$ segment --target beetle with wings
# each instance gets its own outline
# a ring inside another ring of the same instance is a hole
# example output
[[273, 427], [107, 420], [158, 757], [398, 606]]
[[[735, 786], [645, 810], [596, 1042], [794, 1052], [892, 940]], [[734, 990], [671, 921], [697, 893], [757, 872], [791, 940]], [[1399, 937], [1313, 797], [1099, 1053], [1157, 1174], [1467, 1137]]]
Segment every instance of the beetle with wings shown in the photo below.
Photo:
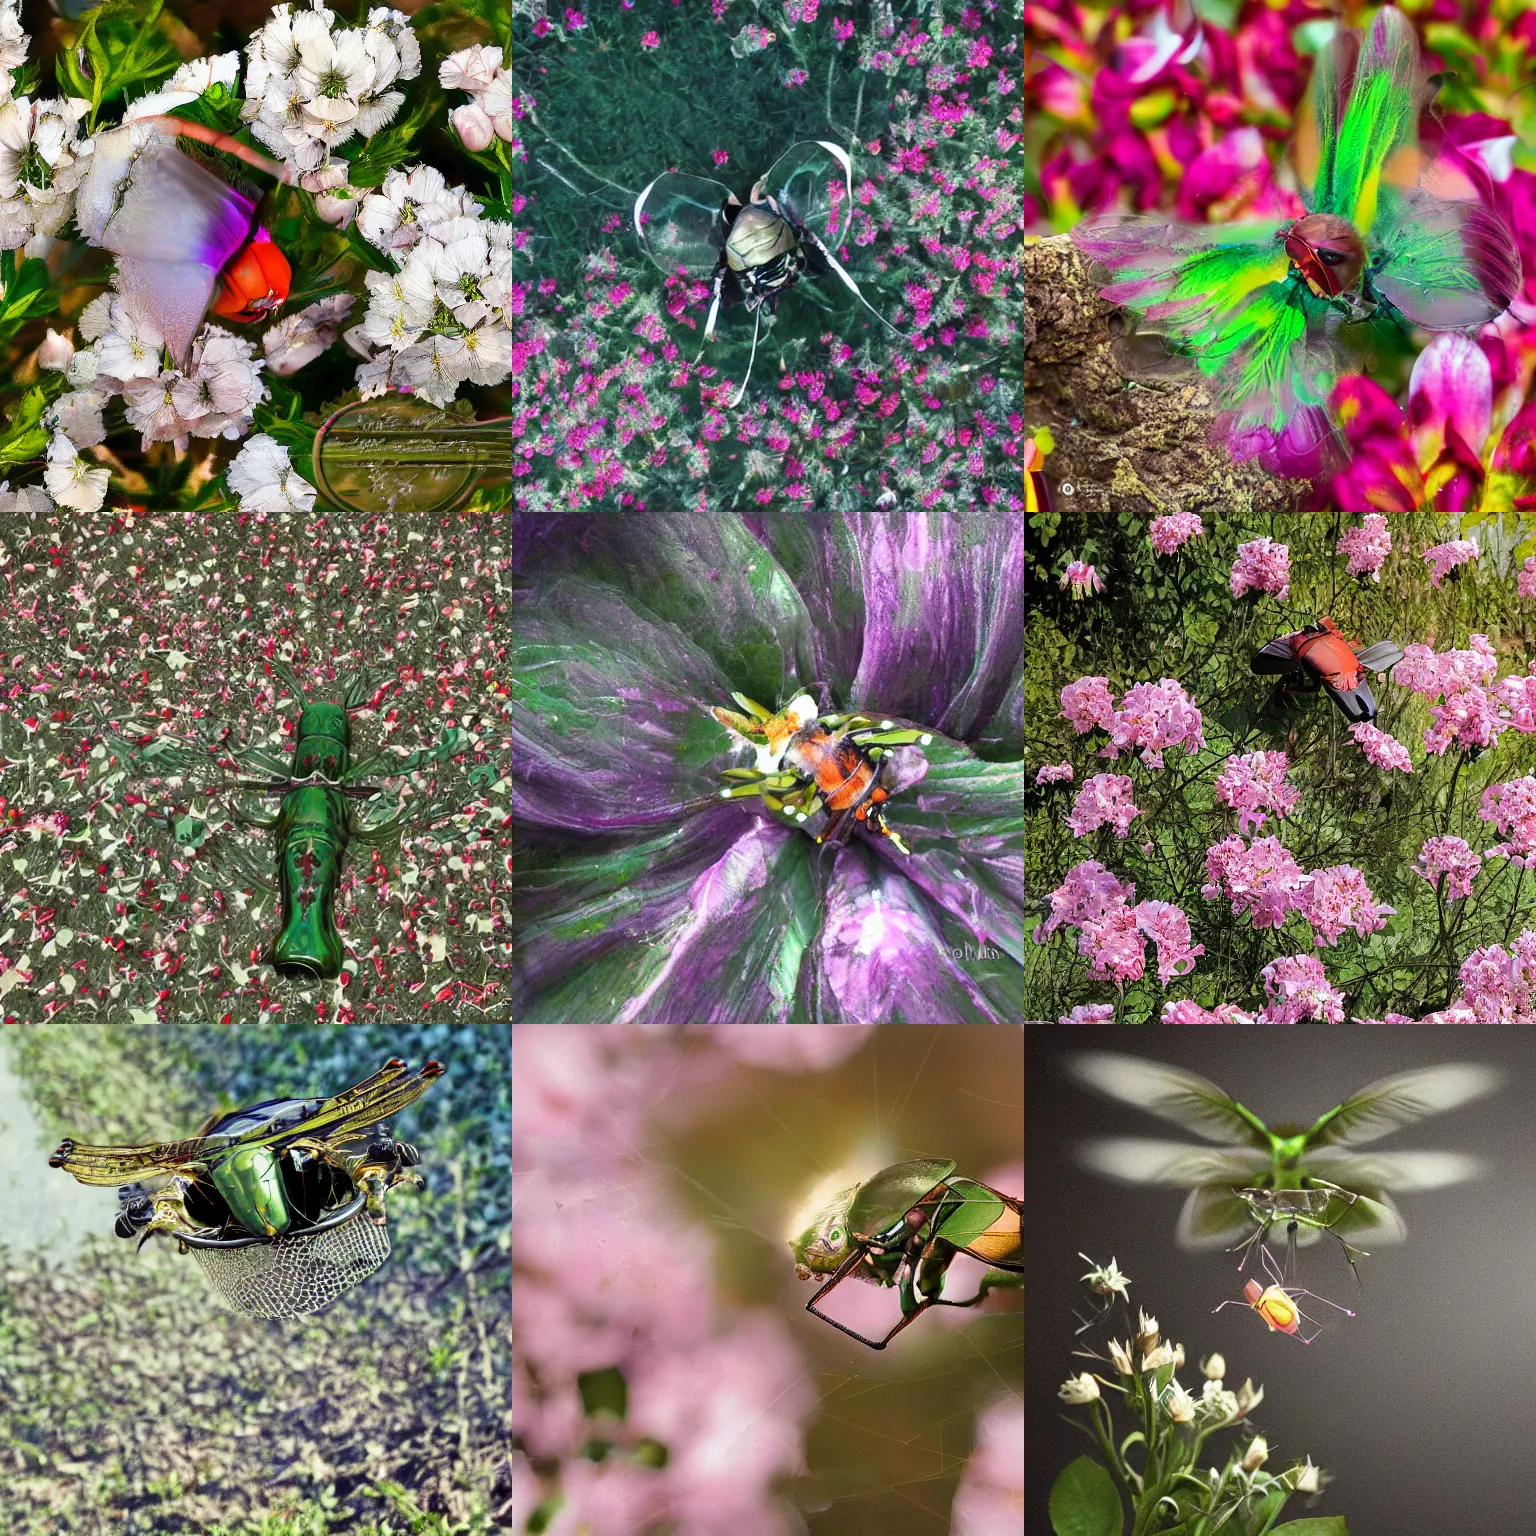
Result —
[[791, 146], [755, 184], [745, 207], [727, 185], [709, 178], [670, 171], [656, 178], [641, 191], [634, 206], [634, 225], [642, 248], [661, 271], [711, 279], [712, 291], [704, 341], [713, 341], [722, 298], [739, 298], [754, 317], [752, 351], [747, 370], [729, 406], [739, 405], [749, 382], [765, 308], [773, 315], [781, 298], [805, 273], [833, 273], [884, 326], [902, 336], [870, 303], [832, 251], [848, 238], [853, 206], [850, 156], [840, 147], [826, 141], [801, 141]]
[[[364, 673], [351, 681], [342, 703], [306, 701], [303, 683], [279, 661], [269, 665], [304, 704], [295, 732], [291, 763], [262, 746], [229, 747], [223, 727], [200, 743], [168, 735], [104, 731], [110, 766], [102, 786], [110, 790], [126, 779], [175, 782], [188, 788], [193, 801], [230, 796], [228, 820], [275, 833], [279, 928], [264, 956], [282, 976], [299, 981], [334, 980], [340, 973], [345, 953], [333, 911], [347, 845], [391, 844], [406, 830], [427, 831], [465, 808], [431, 796], [409, 801], [401, 789], [367, 779], [401, 780], [444, 765], [478, 748], [479, 739], [459, 727], [446, 728], [437, 744], [402, 756], [381, 752], [352, 763], [348, 714], [363, 707], [380, 689], [380, 679]], [[215, 884], [231, 872], [273, 890], [272, 867], [233, 837], [213, 837], [218, 819], [189, 810], [162, 810], [154, 817], [192, 868], [207, 867]], [[470, 783], [488, 786], [496, 778], [493, 767], [472, 769]], [[222, 770], [226, 763], [261, 778], [231, 778]], [[280, 797], [275, 811], [251, 808], [265, 797]], [[451, 827], [431, 834], [444, 843], [459, 834]]]

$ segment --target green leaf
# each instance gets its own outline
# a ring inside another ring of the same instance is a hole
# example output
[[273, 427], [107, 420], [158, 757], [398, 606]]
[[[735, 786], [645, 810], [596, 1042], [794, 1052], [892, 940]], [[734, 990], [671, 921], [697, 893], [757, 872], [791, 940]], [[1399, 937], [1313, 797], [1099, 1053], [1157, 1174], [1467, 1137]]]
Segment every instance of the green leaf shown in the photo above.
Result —
[[361, 155], [350, 163], [347, 182], [354, 187], [369, 188], [381, 185], [389, 171], [409, 158], [414, 152], [414, 141], [424, 127], [432, 121], [443, 101], [443, 92], [429, 88], [421, 101], [407, 118], [383, 130], [368, 140]]
[[1057, 1536], [1120, 1536], [1125, 1527], [1120, 1496], [1107, 1470], [1085, 1454], [1073, 1461], [1058, 1477], [1051, 1491], [1049, 1507], [1053, 1530]]
[[347, 239], [349, 247], [355, 256], [373, 270], [391, 272], [396, 270], [392, 263], [376, 248], [364, 239], [354, 225], [347, 230]]
[[1274, 1529], [1270, 1536], [1349, 1536], [1346, 1520], [1342, 1515], [1305, 1519], [1289, 1522]]

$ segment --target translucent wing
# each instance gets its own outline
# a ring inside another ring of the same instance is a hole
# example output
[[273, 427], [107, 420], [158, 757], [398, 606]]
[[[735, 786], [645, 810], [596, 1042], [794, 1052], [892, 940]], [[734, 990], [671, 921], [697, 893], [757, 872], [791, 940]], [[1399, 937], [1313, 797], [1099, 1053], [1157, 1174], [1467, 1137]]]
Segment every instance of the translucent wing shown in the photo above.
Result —
[[1332, 1181], [1350, 1189], [1413, 1191], [1441, 1188], [1479, 1178], [1486, 1168], [1482, 1160], [1467, 1154], [1440, 1152], [1360, 1153], [1341, 1147], [1320, 1149], [1308, 1157], [1308, 1166]]
[[1462, 1063], [1419, 1069], [1388, 1077], [1369, 1084], [1320, 1117], [1306, 1134], [1310, 1145], [1320, 1147], [1346, 1142], [1353, 1145], [1375, 1140], [1400, 1127], [1462, 1105], [1494, 1091], [1502, 1082], [1502, 1074], [1489, 1066]]
[[1201, 1185], [1244, 1185], [1271, 1168], [1271, 1157], [1258, 1149], [1205, 1147], [1143, 1138], [1111, 1138], [1088, 1141], [1079, 1148], [1079, 1160], [1086, 1167], [1107, 1176], [1134, 1183], [1189, 1187]]
[[754, 203], [771, 197], [801, 225], [834, 247], [846, 241], [852, 217], [851, 159], [841, 147], [826, 141], [799, 141], [784, 152], [754, 186], [751, 196]]
[[1357, 653], [1359, 661], [1364, 665], [1374, 671], [1383, 672], [1388, 670], [1404, 658], [1404, 651], [1392, 640], [1383, 640], [1373, 644]]
[[[1328, 1230], [1341, 1238], [1357, 1243], [1368, 1242], [1372, 1244], [1399, 1242], [1406, 1238], [1406, 1224], [1390, 1196], [1378, 1190], [1374, 1195], [1361, 1194], [1354, 1202], [1346, 1205], [1336, 1219], [1329, 1223]], [[1313, 1236], [1305, 1239], [1300, 1235], [1309, 1229], [1301, 1228], [1298, 1232], [1298, 1241], [1316, 1241], [1322, 1234], [1316, 1229], [1311, 1229]]]
[[1228, 1247], [1252, 1230], [1252, 1220], [1247, 1204], [1228, 1187], [1208, 1186], [1191, 1190], [1182, 1208], [1176, 1231], [1176, 1239], [1181, 1246], [1188, 1248]]
[[326, 1101], [316, 1113], [280, 1130], [239, 1138], [242, 1145], [257, 1145], [303, 1137], [323, 1136], [333, 1140], [344, 1140], [397, 1113], [423, 1094], [445, 1070], [440, 1063], [432, 1059], [412, 1073], [405, 1073], [401, 1062], [398, 1070], [386, 1072]]
[[67, 1138], [49, 1158], [49, 1166], [66, 1170], [80, 1183], [88, 1185], [113, 1186], [138, 1177], [172, 1173], [198, 1163], [204, 1154], [227, 1143], [228, 1138], [193, 1138], [172, 1143], [131, 1146], [79, 1146]]
[[211, 298], [218, 273], [252, 233], [256, 202], [177, 149], [174, 135], [147, 119], [100, 135], [77, 194], [76, 220], [86, 239], [120, 257], [118, 284], [156, 325], [177, 360], [183, 362]]
[[1100, 1051], [1082, 1051], [1067, 1058], [1067, 1072], [1080, 1083], [1099, 1092], [1177, 1123], [1180, 1127], [1216, 1141], [1235, 1136], [1240, 1142], [1269, 1152], [1271, 1136], [1262, 1121], [1209, 1080], [1182, 1069], [1135, 1057]]
[[1370, 239], [1381, 253], [1369, 279], [1376, 290], [1411, 321], [1429, 329], [1457, 329], [1484, 324], [1504, 312], [1522, 285], [1522, 265], [1519, 250], [1506, 224], [1496, 213], [1475, 203], [1447, 201], [1422, 190], [1384, 188]]
[[735, 199], [729, 188], [711, 179], [669, 171], [646, 185], [635, 202], [634, 217], [636, 232], [644, 251], [660, 269], [669, 274], [681, 269], [695, 276], [707, 276], [714, 270], [727, 235], [726, 209]]

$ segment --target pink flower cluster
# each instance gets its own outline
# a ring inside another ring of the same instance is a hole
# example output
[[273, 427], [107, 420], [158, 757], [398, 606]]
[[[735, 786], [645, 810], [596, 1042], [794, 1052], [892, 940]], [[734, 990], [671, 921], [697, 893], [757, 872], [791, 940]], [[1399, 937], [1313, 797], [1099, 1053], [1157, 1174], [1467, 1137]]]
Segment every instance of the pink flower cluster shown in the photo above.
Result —
[[1289, 551], [1287, 546], [1264, 537], [1240, 546], [1230, 574], [1230, 589], [1233, 597], [1241, 597], [1250, 590], [1274, 594], [1283, 600], [1289, 596]]
[[1360, 722], [1350, 728], [1350, 733], [1368, 760], [1374, 765], [1384, 770], [1395, 770], [1412, 774], [1413, 768], [1408, 751], [1395, 737], [1367, 722]]
[[1441, 875], [1446, 876], [1445, 893], [1450, 900], [1470, 896], [1473, 882], [1481, 867], [1482, 857], [1462, 839], [1454, 836], [1436, 836], [1425, 841], [1415, 868], [1433, 886]]
[[1479, 559], [1479, 549], [1475, 540], [1453, 540], [1430, 548], [1424, 552], [1423, 559], [1431, 566], [1431, 586], [1438, 589], [1446, 574], [1460, 565]]
[[1113, 1004], [1086, 1004], [1074, 1007], [1068, 1015], [1060, 1017], [1057, 1022], [1062, 1025], [1099, 1024], [1113, 1023], [1115, 1010]]
[[1144, 813], [1133, 804], [1134, 785], [1130, 777], [1121, 775], [1097, 774], [1087, 780], [1076, 797], [1067, 821], [1074, 835], [1080, 837], [1108, 823], [1113, 825], [1117, 836], [1123, 839], [1128, 835], [1131, 819]]
[[1146, 901], [1134, 907], [1135, 883], [1122, 883], [1101, 864], [1090, 859], [1071, 868], [1061, 886], [1051, 894], [1052, 913], [1034, 932], [1034, 943], [1045, 943], [1061, 925], [1079, 930], [1078, 952], [1090, 961], [1091, 979], [1113, 979], [1119, 984], [1140, 979], [1145, 969], [1145, 940], [1150, 937], [1157, 946], [1159, 979], [1162, 983], [1193, 970], [1196, 957], [1204, 953], [1204, 945], [1191, 947], [1188, 917], [1177, 907], [1161, 901]]
[[1353, 575], [1370, 574], [1373, 581], [1379, 583], [1381, 567], [1392, 546], [1386, 518], [1379, 514], [1366, 515], [1363, 525], [1349, 529], [1340, 539], [1337, 547], [1338, 553], [1348, 555], [1347, 573]]
[[1343, 1023], [1343, 995], [1328, 982], [1321, 961], [1311, 954], [1279, 958], [1262, 969], [1261, 976], [1270, 1003], [1260, 1011], [1258, 1022], [1264, 1024], [1291, 1024], [1308, 1021]]
[[1501, 680], [1493, 691], [1500, 703], [1508, 708], [1511, 714], [1510, 724], [1521, 734], [1536, 733], [1536, 662], [1532, 662], [1530, 674], [1525, 675], [1513, 674]]
[[1443, 702], [1431, 706], [1432, 725], [1423, 732], [1426, 749], [1433, 755], [1442, 755], [1452, 743], [1463, 749], [1479, 751], [1492, 745], [1510, 722], [1508, 717], [1500, 712], [1496, 698], [1480, 688], [1472, 687], [1448, 695]]
[[1536, 778], [1529, 776], [1488, 786], [1481, 797], [1478, 813], [1480, 819], [1493, 823], [1508, 841], [1486, 849], [1485, 857], [1503, 855], [1522, 867], [1536, 866]]
[[1075, 773], [1069, 761], [1058, 764], [1041, 766], [1034, 779], [1035, 786], [1047, 783], [1058, 782], [1072, 782]]
[[[1472, 634], [1468, 649], [1437, 654], [1429, 647], [1415, 642], [1406, 646], [1404, 658], [1393, 670], [1393, 681], [1432, 700], [1443, 693], [1444, 701], [1431, 708], [1432, 725], [1424, 733], [1426, 749], [1441, 756], [1451, 744], [1478, 751], [1493, 744], [1512, 721], [1500, 707], [1502, 694], [1486, 692], [1484, 686], [1497, 673], [1498, 659], [1486, 635]], [[1509, 698], [1523, 701], [1524, 685], [1518, 681], [1508, 692]]]
[[1062, 714], [1081, 735], [1097, 727], [1110, 731], [1112, 741], [1097, 754], [1114, 760], [1122, 750], [1142, 749], [1142, 760], [1151, 767], [1161, 769], [1164, 765], [1162, 753], [1168, 746], [1183, 745], [1186, 751], [1200, 751], [1204, 746], [1202, 714], [1177, 681], [1166, 677], [1157, 684], [1143, 683], [1129, 688], [1117, 710], [1104, 677], [1084, 677], [1061, 689]]
[[1349, 865], [1340, 865], [1317, 871], [1308, 877], [1296, 908], [1313, 927], [1315, 945], [1334, 945], [1345, 928], [1351, 928], [1362, 937], [1386, 926], [1386, 916], [1395, 915], [1396, 909], [1376, 902], [1361, 871]]
[[1193, 538], [1203, 536], [1204, 530], [1200, 515], [1193, 513], [1175, 513], [1153, 518], [1149, 527], [1149, 537], [1155, 553], [1162, 555], [1174, 553], [1181, 545]]
[[1517, 579], [1517, 593], [1523, 599], [1536, 597], [1536, 555], [1526, 557]]
[[1490, 1024], [1536, 1024], [1536, 931], [1524, 930], [1512, 946], [1512, 954], [1498, 943], [1474, 950], [1460, 965], [1461, 994], [1446, 1013], [1469, 1012], [1470, 1018], [1448, 1017], [1442, 1021]]
[[1064, 588], [1070, 584], [1073, 588], [1075, 596], [1087, 596], [1105, 589], [1094, 567], [1080, 560], [1074, 560], [1067, 567], [1061, 578], [1060, 585]]
[[1469, 649], [1436, 654], [1430, 646], [1412, 642], [1404, 647], [1404, 659], [1393, 668], [1392, 678], [1395, 683], [1430, 698], [1459, 689], [1486, 683], [1496, 675], [1498, 666], [1497, 656], [1486, 635], [1474, 634], [1469, 637]]
[[1264, 811], [1272, 810], [1279, 819], [1290, 813], [1299, 798], [1299, 791], [1283, 783], [1289, 766], [1285, 752], [1261, 751], [1233, 758], [1225, 767], [1214, 784], [1218, 802], [1239, 811], [1239, 829], [1245, 836], [1262, 827], [1267, 819]]
[[1256, 840], [1250, 849], [1235, 833], [1206, 851], [1208, 883], [1201, 887], [1201, 896], [1208, 900], [1230, 899], [1234, 916], [1251, 913], [1255, 928], [1282, 927], [1288, 912], [1293, 909], [1307, 877], [1294, 858], [1275, 836]]
[[1252, 1014], [1244, 1012], [1232, 1004], [1219, 1004], [1214, 1011], [1208, 1011], [1192, 1000], [1187, 999], [1165, 1004], [1161, 1022], [1165, 1024], [1203, 1025], [1208, 1024], [1254, 1024], [1256, 1020]]

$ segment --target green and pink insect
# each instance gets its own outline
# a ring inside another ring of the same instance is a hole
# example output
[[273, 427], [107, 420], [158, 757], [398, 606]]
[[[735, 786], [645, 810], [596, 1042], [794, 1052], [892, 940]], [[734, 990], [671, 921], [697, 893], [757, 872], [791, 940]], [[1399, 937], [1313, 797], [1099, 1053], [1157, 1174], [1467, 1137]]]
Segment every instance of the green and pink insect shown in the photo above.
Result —
[[1310, 476], [1338, 466], [1343, 449], [1326, 405], [1351, 355], [1367, 350], [1373, 329], [1471, 330], [1506, 311], [1523, 282], [1519, 251], [1506, 222], [1491, 204], [1494, 184], [1481, 167], [1468, 159], [1430, 158], [1417, 147], [1418, 116], [1435, 92], [1423, 73], [1413, 27], [1400, 10], [1388, 6], [1379, 12], [1366, 36], [1341, 28], [1313, 72], [1311, 117], [1301, 124], [1295, 156], [1306, 214], [1289, 220], [1187, 227], [1150, 215], [1083, 224], [1072, 232], [1075, 244], [1115, 278], [1101, 294], [1131, 312], [1140, 329], [1162, 334], [1171, 350], [1193, 361], [1220, 409], [1215, 429], [1237, 458], [1257, 458], [1269, 470]]

